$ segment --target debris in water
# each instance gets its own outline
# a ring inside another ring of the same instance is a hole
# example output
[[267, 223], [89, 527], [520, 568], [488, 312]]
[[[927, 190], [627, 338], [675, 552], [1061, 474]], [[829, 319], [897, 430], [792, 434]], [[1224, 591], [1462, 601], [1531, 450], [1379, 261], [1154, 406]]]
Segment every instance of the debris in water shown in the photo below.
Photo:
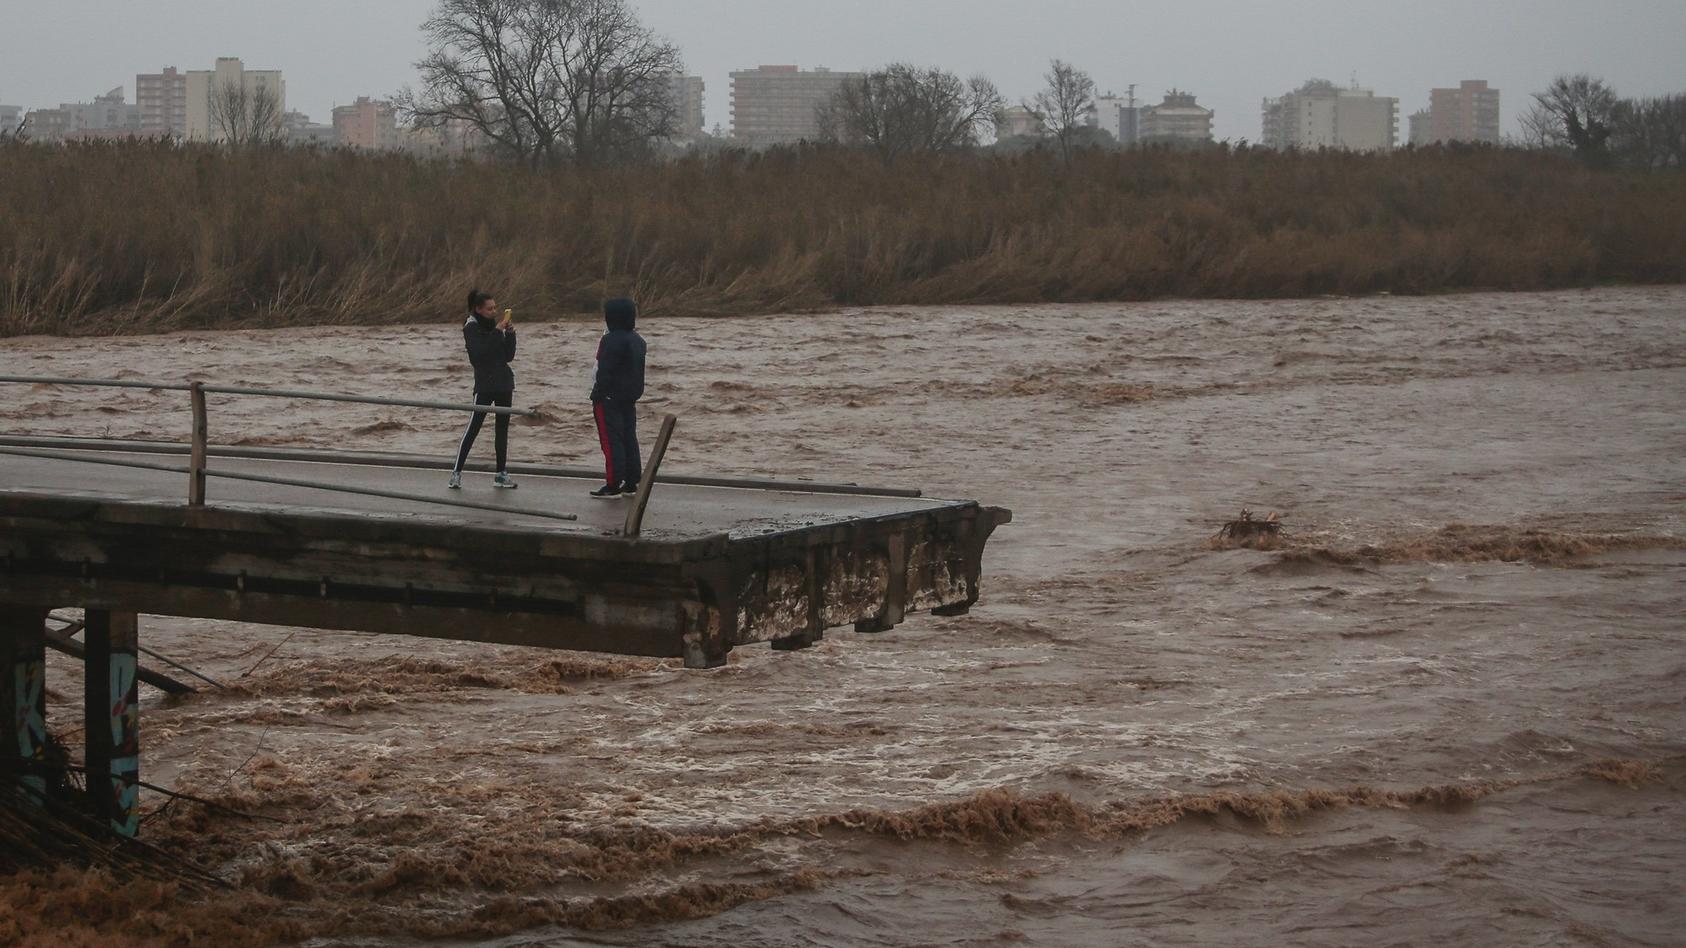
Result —
[[1224, 523], [1212, 539], [1213, 545], [1227, 545], [1231, 544], [1258, 549], [1274, 549], [1281, 534], [1281, 517], [1273, 510], [1263, 520], [1255, 519], [1252, 510], [1243, 507], [1238, 518]]

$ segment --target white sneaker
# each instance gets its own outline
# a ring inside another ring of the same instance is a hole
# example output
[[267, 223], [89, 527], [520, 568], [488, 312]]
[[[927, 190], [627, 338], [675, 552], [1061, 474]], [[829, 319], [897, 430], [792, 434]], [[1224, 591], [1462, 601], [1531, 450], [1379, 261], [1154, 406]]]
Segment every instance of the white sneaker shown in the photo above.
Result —
[[493, 485], [496, 488], [514, 489], [518, 486], [506, 473], [500, 472], [494, 476]]
[[447, 485], [449, 489], [460, 489], [461, 485], [461, 473], [453, 471], [451, 474]]

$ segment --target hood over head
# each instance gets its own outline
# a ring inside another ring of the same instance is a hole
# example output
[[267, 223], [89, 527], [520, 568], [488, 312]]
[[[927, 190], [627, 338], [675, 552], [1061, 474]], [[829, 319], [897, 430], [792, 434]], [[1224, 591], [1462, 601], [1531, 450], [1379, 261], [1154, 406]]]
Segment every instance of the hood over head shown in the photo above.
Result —
[[636, 305], [633, 300], [625, 298], [608, 299], [603, 306], [605, 322], [609, 330], [634, 330], [636, 321]]

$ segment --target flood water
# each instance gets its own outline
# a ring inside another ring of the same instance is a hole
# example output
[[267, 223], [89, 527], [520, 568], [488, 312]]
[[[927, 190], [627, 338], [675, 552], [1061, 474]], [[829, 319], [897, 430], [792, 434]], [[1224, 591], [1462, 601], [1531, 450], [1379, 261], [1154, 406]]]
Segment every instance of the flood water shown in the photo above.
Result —
[[[23, 938], [58, 945], [90, 931], [209, 943], [792, 946], [1285, 944], [1679, 944], [1686, 908], [1686, 287], [1534, 294], [1073, 306], [885, 308], [775, 318], [646, 320], [651, 385], [642, 420], [680, 416], [668, 470], [900, 484], [1013, 509], [987, 550], [982, 602], [965, 618], [916, 617], [883, 636], [836, 630], [806, 652], [738, 648], [727, 668], [696, 672], [662, 661], [144, 617], [141, 644], [235, 686], [174, 703], [143, 687], [143, 778], [279, 820], [256, 821], [179, 802], [146, 822], [143, 836], [233, 882], [233, 891], [195, 899], [94, 876], [4, 882]], [[457, 400], [470, 385], [456, 318], [430, 326], [190, 333], [138, 338], [4, 340], [0, 372], [228, 382]], [[448, 454], [459, 416], [228, 397], [211, 402], [212, 441]], [[597, 327], [584, 321], [522, 328], [516, 401], [546, 414], [513, 430], [514, 459], [597, 463], [586, 393]], [[184, 394], [14, 386], [0, 414], [6, 432], [185, 439]], [[1244, 507], [1286, 518], [1281, 549], [1225, 549], [1210, 538]], [[80, 725], [79, 667], [51, 658], [51, 723], [67, 734]]]

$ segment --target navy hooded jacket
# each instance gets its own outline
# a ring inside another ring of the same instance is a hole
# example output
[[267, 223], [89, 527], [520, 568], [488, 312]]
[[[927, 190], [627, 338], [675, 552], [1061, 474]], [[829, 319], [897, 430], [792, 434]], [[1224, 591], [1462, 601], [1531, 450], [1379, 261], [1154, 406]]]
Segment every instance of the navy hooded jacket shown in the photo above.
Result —
[[631, 300], [610, 300], [604, 305], [605, 319], [608, 330], [600, 339], [590, 398], [592, 402], [634, 402], [641, 398], [644, 390], [646, 342], [635, 330], [636, 309]]

